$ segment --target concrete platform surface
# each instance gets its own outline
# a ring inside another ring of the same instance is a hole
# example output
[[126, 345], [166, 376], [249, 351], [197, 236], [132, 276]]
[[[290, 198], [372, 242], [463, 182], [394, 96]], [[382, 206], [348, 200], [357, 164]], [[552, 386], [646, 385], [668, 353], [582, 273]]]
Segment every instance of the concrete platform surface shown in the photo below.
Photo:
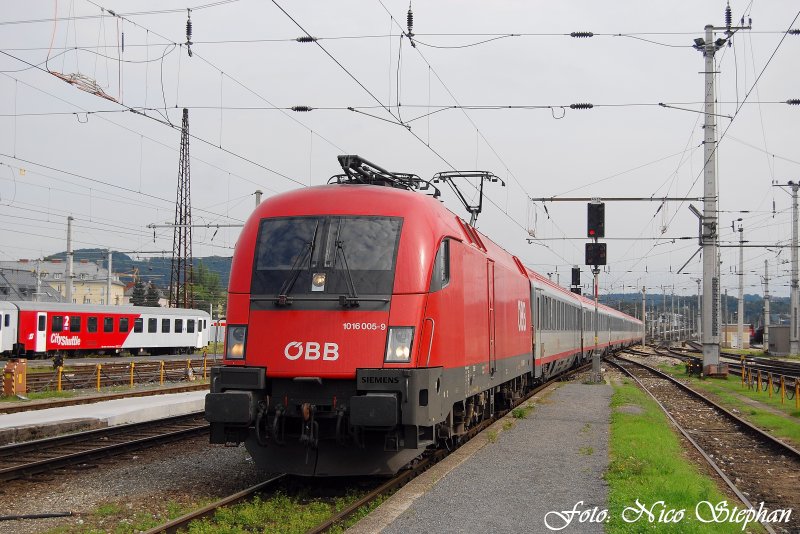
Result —
[[121, 399], [78, 405], [0, 415], [0, 444], [39, 438], [84, 429], [127, 424], [203, 411], [207, 390], [179, 393]]
[[[590, 385], [574, 382], [561, 385], [534, 398], [535, 409], [524, 419], [504, 418], [433, 468], [404, 487], [351, 529], [350, 534], [383, 532], [388, 533], [468, 532], [527, 533], [551, 532], [544, 520], [546, 516], [551, 527], [559, 527], [562, 533], [603, 533], [603, 524], [573, 521], [566, 527], [554, 512], [585, 510], [607, 508], [607, 487], [602, 475], [608, 467], [608, 445], [612, 388], [607, 385]], [[494, 432], [497, 437], [493, 443], [488, 437]], [[511, 429], [502, 429], [510, 422], [515, 426]]]

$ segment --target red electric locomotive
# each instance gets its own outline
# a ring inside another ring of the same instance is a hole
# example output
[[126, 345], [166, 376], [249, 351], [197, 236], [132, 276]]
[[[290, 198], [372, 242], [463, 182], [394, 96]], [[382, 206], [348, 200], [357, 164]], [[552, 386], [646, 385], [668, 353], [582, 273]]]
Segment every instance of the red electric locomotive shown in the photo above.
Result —
[[[384, 172], [370, 173], [362, 159], [344, 156], [340, 158], [350, 177], [341, 183], [288, 192], [266, 200], [252, 214], [239, 237], [233, 259], [229, 288], [224, 366], [214, 368], [206, 408], [213, 443], [245, 443], [256, 463], [266, 470], [317, 476], [394, 473], [437, 442], [455, 439], [494, 410], [518, 397], [530, 384], [585, 357], [593, 347], [582, 344], [586, 301], [530, 273], [519, 260], [487, 239], [430, 196], [404, 189], [427, 184], [421, 180]], [[603, 307], [605, 336], [599, 345], [610, 346], [631, 342], [642, 323]], [[535, 321], [552, 312], [552, 330], [535, 337]], [[556, 301], [564, 304], [556, 319]], [[538, 318], [531, 318], [532, 301]]]

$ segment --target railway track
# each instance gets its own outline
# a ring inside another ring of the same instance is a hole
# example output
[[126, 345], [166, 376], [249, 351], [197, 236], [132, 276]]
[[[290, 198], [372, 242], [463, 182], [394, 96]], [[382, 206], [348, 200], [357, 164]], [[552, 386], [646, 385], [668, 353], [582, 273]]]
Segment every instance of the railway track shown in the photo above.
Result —
[[126, 452], [182, 439], [207, 432], [208, 424], [202, 417], [202, 412], [141, 423], [122, 425], [0, 447], [0, 482], [26, 477], [85, 462], [104, 458]]
[[[406, 470], [402, 471], [382, 484], [373, 489], [327, 520], [308, 530], [306, 534], [320, 534], [345, 521], [363, 507], [371, 503], [380, 497], [393, 493], [438, 462], [479, 433], [523, 403], [550, 385], [580, 372], [591, 369], [591, 362], [551, 380], [535, 388], [515, 403], [513, 408], [499, 412], [491, 419], [484, 421], [467, 432], [459, 445], [451, 450], [436, 449]], [[213, 516], [220, 508], [249, 500], [256, 495], [270, 491], [287, 479], [289, 475], [277, 475], [269, 480], [238, 493], [222, 499], [205, 507], [145, 532], [145, 534], [173, 534], [188, 527], [191, 522]]]
[[[757, 510], [760, 502], [769, 510], [800, 510], [800, 497], [796, 490], [800, 481], [800, 451], [774, 438], [673, 378], [647, 365], [617, 356], [606, 360], [628, 375], [653, 397], [687, 440], [691, 443], [745, 505]], [[788, 523], [772, 526], [764, 523], [767, 532], [800, 532], [800, 518], [793, 515]]]

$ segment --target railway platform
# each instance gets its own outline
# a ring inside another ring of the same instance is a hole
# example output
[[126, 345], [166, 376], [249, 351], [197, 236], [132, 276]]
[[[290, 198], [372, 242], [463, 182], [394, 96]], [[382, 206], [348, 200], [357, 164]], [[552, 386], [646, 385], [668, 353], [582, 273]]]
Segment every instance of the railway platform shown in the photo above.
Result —
[[24, 441], [63, 434], [69, 432], [140, 422], [203, 411], [206, 390], [119, 399], [70, 406], [66, 406], [16, 413], [0, 414], [0, 444]]
[[510, 414], [428, 471], [404, 487], [347, 532], [351, 534], [435, 532], [549, 532], [548, 526], [561, 532], [604, 533], [603, 523], [573, 520], [567, 527], [559, 513], [607, 508], [607, 487], [602, 475], [607, 470], [612, 387], [606, 384], [592, 385], [574, 381], [549, 388], [532, 399], [535, 408], [523, 419], [515, 419]]

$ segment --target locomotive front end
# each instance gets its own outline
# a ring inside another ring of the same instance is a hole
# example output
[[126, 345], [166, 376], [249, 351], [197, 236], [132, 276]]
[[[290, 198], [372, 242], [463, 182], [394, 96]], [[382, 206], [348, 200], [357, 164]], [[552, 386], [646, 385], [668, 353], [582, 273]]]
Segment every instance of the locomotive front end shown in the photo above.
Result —
[[[224, 367], [213, 368], [211, 390], [206, 400], [206, 417], [211, 423], [212, 443], [245, 443], [256, 463], [265, 470], [317, 476], [393, 473], [420, 454], [434, 438], [419, 431], [420, 423], [441, 418], [439, 406], [418, 407], [420, 398], [437, 385], [438, 369], [418, 369], [416, 363], [425, 299], [424, 291], [397, 291], [398, 263], [416, 256], [412, 277], [420, 278], [420, 255], [407, 252], [416, 245], [402, 241], [406, 224], [399, 212], [372, 206], [369, 215], [326, 212], [326, 207], [314, 205], [314, 192], [292, 193], [293, 202], [278, 200], [271, 210], [267, 206], [256, 221], [249, 221], [235, 252], [229, 295]], [[344, 202], [343, 192], [329, 185], [326, 196]], [[381, 198], [381, 192], [361, 196], [365, 202]], [[386, 191], [391, 198], [409, 193]], [[409, 287], [407, 279], [398, 285]]]

